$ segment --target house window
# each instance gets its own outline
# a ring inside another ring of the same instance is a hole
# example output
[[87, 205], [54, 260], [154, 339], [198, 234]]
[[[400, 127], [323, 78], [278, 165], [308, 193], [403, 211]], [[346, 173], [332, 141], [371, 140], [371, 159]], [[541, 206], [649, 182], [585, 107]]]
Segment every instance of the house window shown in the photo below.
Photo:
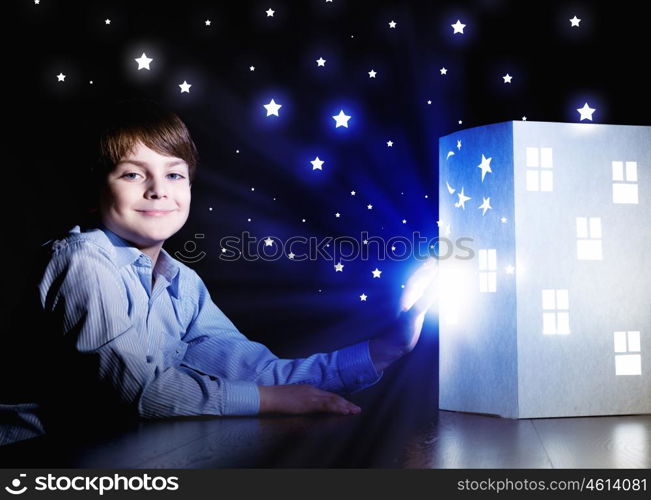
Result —
[[543, 334], [570, 334], [569, 319], [569, 294], [567, 289], [543, 289], [542, 294], [543, 324]]
[[526, 147], [526, 187], [527, 191], [538, 191], [549, 192], [553, 191], [553, 171], [552, 148], [546, 147], [541, 148], [535, 147]]
[[613, 203], [620, 204], [638, 204], [638, 189], [637, 162], [633, 161], [612, 161], [613, 199]]
[[614, 334], [614, 341], [615, 361], [616, 375], [641, 375], [641, 358], [640, 331], [616, 331]]
[[496, 293], [496, 288], [497, 264], [496, 257], [496, 249], [479, 249], [479, 286], [480, 292], [487, 293]]
[[576, 217], [577, 246], [577, 258], [580, 260], [602, 260], [602, 230], [600, 217]]

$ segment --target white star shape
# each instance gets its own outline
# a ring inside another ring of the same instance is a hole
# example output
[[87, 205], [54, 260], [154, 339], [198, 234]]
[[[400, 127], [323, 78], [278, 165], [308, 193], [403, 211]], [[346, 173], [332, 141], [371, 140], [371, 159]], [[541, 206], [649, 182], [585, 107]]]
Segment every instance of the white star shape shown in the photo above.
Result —
[[428, 105], [431, 105], [432, 103], [431, 99], [430, 101], [429, 99], [427, 102]]
[[397, 23], [393, 20], [388, 23], [390, 28], [395, 30]]
[[355, 196], [356, 194], [356, 192], [355, 191], [351, 191], [351, 196]]
[[507, 74], [502, 77], [504, 81], [504, 83], [511, 83], [512, 79], [512, 76], [507, 73]]
[[483, 217], [487, 211], [488, 210], [493, 208], [490, 205], [490, 197], [487, 198], [483, 197], [483, 203], [477, 208], [483, 210], [482, 215]]
[[377, 73], [377, 72], [372, 69], [372, 70], [368, 72], [369, 78], [375, 78]]
[[465, 202], [471, 199], [473, 199], [472, 198], [465, 195], [464, 192], [464, 188], [462, 187], [461, 191], [457, 193], [458, 198], [458, 202], [454, 205], [457, 208], [461, 208], [465, 210]]
[[111, 24], [111, 20], [107, 18], [106, 20], [105, 18], [105, 23], [106, 25], [110, 25]]
[[206, 20], [205, 23], [206, 26], [210, 26], [211, 24], [211, 20]]
[[40, 0], [34, 0], [34, 4], [38, 5], [40, 4]]
[[403, 224], [406, 224], [407, 222], [406, 218], [405, 220], [404, 218], [402, 221]]
[[448, 70], [446, 69], [448, 68], [442, 67], [440, 70], [440, 74], [442, 75], [446, 75]]
[[322, 170], [322, 165], [325, 163], [321, 160], [320, 160], [318, 156], [315, 159], [310, 162], [312, 164], [313, 168], [313, 170]]
[[463, 31], [466, 26], [465, 24], [462, 24], [460, 20], [456, 20], [458, 21], [450, 26], [454, 29], [453, 34], [464, 34], [464, 31]]
[[295, 258], [295, 254], [292, 252], [291, 251], [288, 255], [288, 257], [291, 261], [292, 260]]
[[363, 293], [363, 294], [359, 296], [361, 301], [366, 301], [367, 299], [367, 295]]
[[65, 79], [66, 75], [62, 74], [64, 73], [59, 73], [61, 74], [57, 75], [57, 78], [59, 82], [63, 82]]
[[579, 24], [581, 21], [581, 19], [577, 18], [576, 14], [572, 19], [569, 20], [571, 24], [571, 27], [580, 27]]
[[316, 60], [317, 66], [324, 67], [326, 62], [326, 60], [321, 57], [320, 58]]
[[335, 271], [336, 272], [343, 272], [344, 265], [339, 262], [339, 263], [334, 265]]
[[592, 121], [592, 115], [596, 109], [592, 108], [590, 108], [587, 102], [586, 102], [582, 108], [577, 109], [577, 110], [580, 114], [580, 121], [582, 121], [586, 119]]
[[269, 236], [268, 238], [264, 240], [265, 244], [265, 246], [272, 246], [274, 242]]
[[393, 145], [393, 141], [390, 140], [386, 142], [387, 146], [388, 147], [392, 147]]
[[492, 158], [487, 158], [482, 154], [481, 164], [476, 167], [480, 168], [482, 172], [482, 183], [484, 180], [485, 176], [487, 172], [492, 174], [492, 171], [490, 165]]
[[335, 212], [335, 217], [338, 218], [340, 218], [341, 215], [338, 211], [336, 214]]
[[146, 56], [146, 53], [143, 52], [142, 56], [139, 58], [134, 59], [138, 64], [138, 70], [145, 69], [150, 70], [149, 64], [153, 61], [153, 59]]
[[181, 93], [188, 93], [190, 92], [190, 88], [192, 85], [187, 83], [187, 81], [183, 80], [185, 81], [181, 84], [179, 84], [179, 86], [181, 89]]
[[522, 118], [522, 121], [526, 121], [527, 119], [526, 115], [525, 117], [524, 115]]
[[460, 150], [462, 146], [462, 142], [461, 140], [457, 140], [457, 149]]
[[505, 217], [501, 217], [500, 220], [501, 223], [507, 223], [508, 221], [509, 220]]
[[249, 69], [251, 71], [255, 71], [255, 66], [250, 66]]
[[348, 128], [348, 120], [352, 117], [347, 115], [346, 115], [343, 110], [340, 110], [340, 113], [337, 115], [332, 116], [332, 117], [336, 122], [336, 127], [334, 128], [343, 127]]
[[380, 278], [382, 271], [377, 268], [376, 269], [372, 271], [373, 278]]
[[374, 207], [373, 206], [372, 204], [368, 204], [367, 207], [368, 210], [370, 210]]
[[267, 116], [276, 115], [274, 116], [279, 116], [278, 110], [282, 107], [282, 105], [275, 103], [274, 99], [270, 99], [272, 100], [267, 104], [263, 105], [267, 112]]
[[273, 17], [275, 12], [273, 9], [270, 8], [266, 11], [267, 17]]

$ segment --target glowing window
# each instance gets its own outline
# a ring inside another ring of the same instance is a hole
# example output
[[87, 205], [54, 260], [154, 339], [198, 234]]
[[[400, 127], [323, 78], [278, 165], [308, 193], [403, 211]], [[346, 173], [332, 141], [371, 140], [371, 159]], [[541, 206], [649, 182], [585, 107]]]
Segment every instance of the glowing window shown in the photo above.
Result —
[[487, 293], [496, 293], [497, 262], [496, 257], [496, 249], [479, 249], [479, 286], [480, 292]]
[[577, 258], [580, 260], [602, 260], [602, 229], [600, 217], [576, 217], [577, 246]]
[[633, 161], [612, 161], [612, 171], [613, 189], [612, 191], [613, 203], [620, 204], [638, 204], [638, 189], [637, 162]]
[[569, 319], [569, 293], [567, 289], [543, 289], [542, 294], [543, 324], [543, 334], [570, 334]]
[[615, 361], [616, 375], [641, 375], [641, 356], [640, 331], [616, 331], [614, 334], [614, 341]]
[[526, 187], [527, 191], [538, 191], [549, 192], [553, 191], [553, 171], [552, 148], [546, 147], [541, 148], [535, 147], [526, 147]]

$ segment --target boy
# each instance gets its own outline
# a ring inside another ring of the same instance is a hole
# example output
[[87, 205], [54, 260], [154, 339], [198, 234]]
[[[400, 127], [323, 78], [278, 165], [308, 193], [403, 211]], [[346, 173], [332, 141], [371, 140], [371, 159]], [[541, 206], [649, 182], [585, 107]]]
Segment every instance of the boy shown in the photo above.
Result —
[[40, 434], [63, 420], [69, 426], [96, 423], [99, 414], [114, 420], [122, 414], [151, 418], [196, 415], [253, 415], [261, 413], [300, 414], [322, 412], [350, 415], [362, 410], [336, 393], [351, 393], [376, 383], [387, 366], [412, 349], [417, 341], [429, 302], [427, 292], [418, 302], [405, 296], [404, 311], [390, 333], [331, 353], [319, 353], [303, 359], [279, 359], [263, 345], [247, 340], [215, 305], [198, 274], [163, 250], [163, 243], [183, 226], [188, 217], [197, 161], [196, 148], [184, 123], [175, 115], [148, 101], [132, 100], [114, 105], [99, 134], [96, 165], [92, 168], [99, 197], [95, 223], [84, 230], [76, 225], [66, 237], [53, 243], [38, 288], [38, 321], [45, 338], [39, 342], [40, 359], [32, 360], [31, 387], [13, 397], [12, 405], [0, 405], [0, 424], [5, 419], [4, 442], [9, 442]]

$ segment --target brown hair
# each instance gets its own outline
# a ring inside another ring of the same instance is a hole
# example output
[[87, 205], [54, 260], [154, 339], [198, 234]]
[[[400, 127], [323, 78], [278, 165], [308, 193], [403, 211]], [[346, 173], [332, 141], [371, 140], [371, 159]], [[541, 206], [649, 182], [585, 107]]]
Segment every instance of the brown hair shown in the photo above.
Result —
[[96, 163], [91, 169], [97, 189], [104, 185], [106, 176], [119, 162], [139, 142], [160, 154], [177, 157], [185, 161], [188, 166], [190, 184], [194, 180], [198, 159], [197, 149], [184, 122], [174, 113], [161, 107], [152, 101], [141, 99], [121, 100], [108, 109], [99, 126], [96, 145]]

